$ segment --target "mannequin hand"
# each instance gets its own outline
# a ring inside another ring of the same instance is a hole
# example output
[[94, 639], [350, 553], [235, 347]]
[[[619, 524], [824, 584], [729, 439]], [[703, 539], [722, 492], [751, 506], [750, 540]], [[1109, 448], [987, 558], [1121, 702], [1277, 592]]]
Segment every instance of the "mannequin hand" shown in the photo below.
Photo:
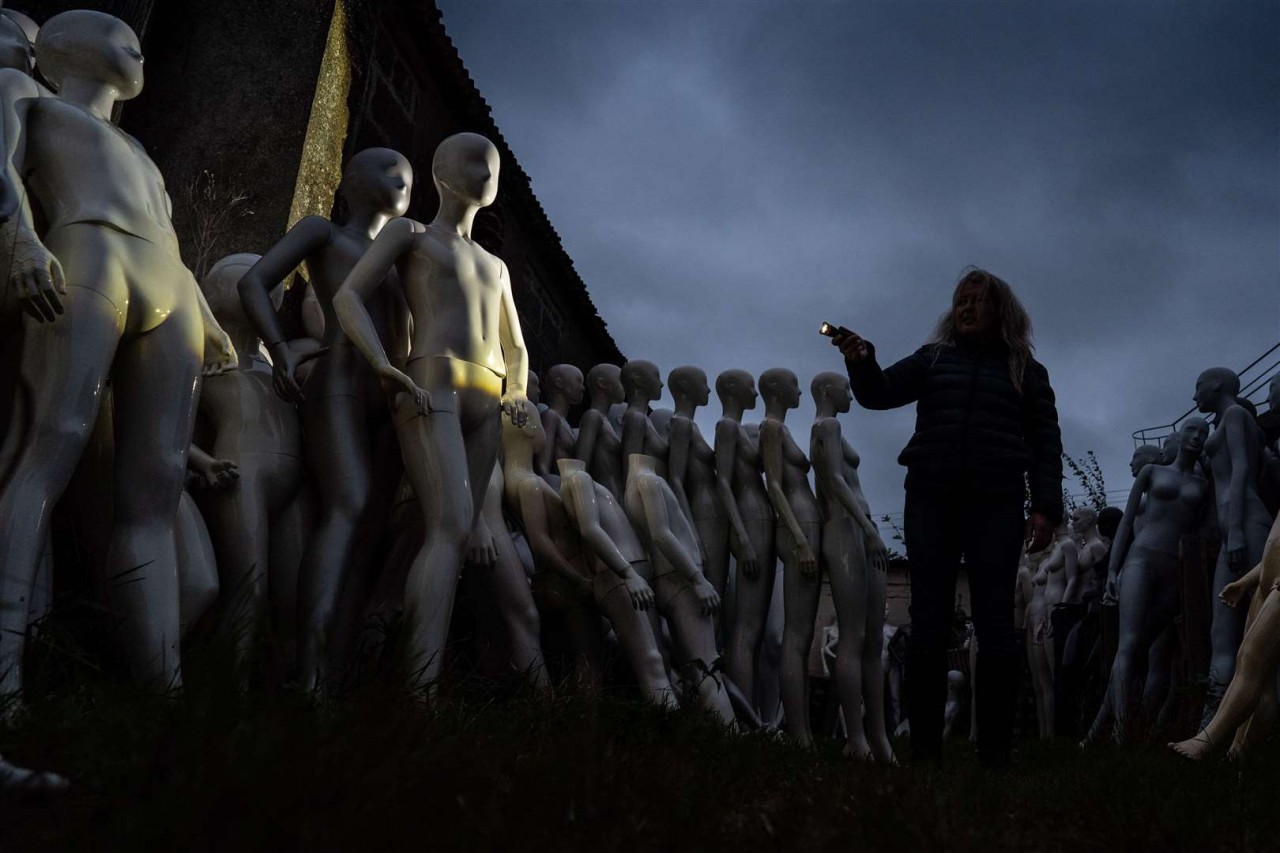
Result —
[[720, 596], [709, 582], [703, 578], [697, 582], [694, 588], [694, 593], [698, 600], [701, 614], [706, 615], [712, 615], [720, 606]]
[[477, 522], [472, 532], [466, 551], [466, 563], [490, 569], [496, 565], [497, 555], [494, 537], [482, 517]]
[[654, 596], [652, 590], [645, 580], [632, 569], [628, 574], [625, 585], [634, 609], [638, 611], [647, 611], [654, 605]]
[[743, 555], [737, 560], [738, 567], [742, 572], [745, 577], [753, 579], [759, 576], [760, 570], [759, 560], [753, 547], [746, 545], [743, 549]]
[[887, 549], [883, 541], [878, 535], [875, 535], [867, 539], [865, 546], [865, 551], [867, 558], [868, 565], [875, 570], [883, 573], [887, 571]]
[[1114, 574], [1108, 574], [1102, 601], [1103, 605], [1115, 605], [1118, 601], [1118, 577]]
[[296, 378], [297, 367], [301, 360], [298, 353], [289, 347], [287, 343], [282, 341], [268, 348], [272, 360], [273, 378], [273, 387], [277, 395], [287, 402], [298, 404], [304, 402], [304, 397]]
[[20, 197], [14, 186], [13, 182], [0, 175], [0, 224], [7, 223], [17, 214], [20, 203]]
[[430, 414], [432, 410], [430, 393], [421, 388], [407, 375], [390, 364], [386, 364], [375, 367], [375, 371], [382, 377], [402, 386], [403, 390], [413, 398], [415, 406], [422, 415]]
[[6, 247], [12, 246], [12, 258], [8, 286], [25, 312], [37, 322], [50, 322], [65, 311], [61, 297], [67, 293], [63, 272], [59, 262], [31, 231], [14, 219], [6, 223], [0, 231], [0, 240], [4, 240]]
[[222, 459], [214, 459], [212, 463], [199, 469], [203, 486], [214, 491], [222, 491], [229, 488], [235, 484], [239, 477], [238, 467], [236, 463], [230, 460]]
[[869, 351], [865, 340], [855, 333], [847, 335], [841, 335], [831, 339], [833, 345], [837, 346], [846, 361], [857, 364], [867, 360]]
[[528, 420], [527, 399], [524, 394], [507, 393], [501, 399], [501, 406], [502, 410], [516, 427], [524, 427]]
[[1226, 544], [1227, 554], [1227, 564], [1233, 573], [1237, 573], [1243, 568], [1247, 558], [1247, 552], [1243, 530], [1233, 530], [1229, 531]]
[[802, 541], [797, 548], [799, 566], [802, 573], [807, 579], [812, 579], [816, 577], [818, 573], [817, 559], [812, 549], [807, 542]]
[[1237, 607], [1249, 590], [1241, 580], [1236, 580], [1225, 585], [1219, 594], [1219, 599], [1226, 605], [1233, 608]]
[[1026, 526], [1025, 540], [1027, 553], [1033, 553], [1044, 550], [1049, 544], [1052, 538], [1053, 526], [1044, 514], [1039, 512], [1033, 512], [1028, 519]]
[[204, 363], [201, 371], [203, 376], [214, 376], [235, 370], [238, 365], [238, 357], [234, 346], [228, 334], [220, 326], [206, 324], [205, 335]]

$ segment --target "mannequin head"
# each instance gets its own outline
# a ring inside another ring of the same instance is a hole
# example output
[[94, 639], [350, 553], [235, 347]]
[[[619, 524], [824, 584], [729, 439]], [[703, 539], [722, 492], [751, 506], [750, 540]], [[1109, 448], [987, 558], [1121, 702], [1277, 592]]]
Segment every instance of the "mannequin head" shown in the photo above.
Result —
[[1268, 387], [1268, 395], [1267, 399], [1269, 411], [1276, 412], [1280, 412], [1280, 373], [1277, 373], [1270, 381]]
[[379, 214], [389, 217], [403, 216], [408, 208], [413, 179], [413, 170], [407, 159], [392, 149], [375, 147], [362, 150], [351, 157], [344, 170], [339, 192], [352, 213]]
[[527, 375], [526, 388], [526, 398], [536, 406], [540, 401], [540, 380], [538, 374], [530, 368]]
[[1071, 522], [1071, 530], [1077, 535], [1083, 537], [1096, 527], [1098, 519], [1098, 513], [1091, 507], [1084, 506], [1078, 508], [1072, 513]]
[[[238, 283], [243, 276], [262, 256], [251, 253], [238, 253], [223, 257], [215, 263], [201, 281], [200, 285], [210, 309], [224, 329], [234, 336], [233, 328], [237, 329], [249, 326], [238, 292]], [[273, 303], [278, 309], [283, 297], [284, 286], [282, 281], [271, 290], [270, 295]]]
[[1132, 476], [1136, 477], [1142, 469], [1149, 464], [1157, 463], [1161, 457], [1162, 453], [1162, 449], [1154, 445], [1142, 445], [1135, 450], [1131, 458], [1130, 467]]
[[550, 368], [547, 372], [547, 387], [549, 403], [553, 406], [562, 401], [566, 407], [579, 404], [583, 400], [585, 385], [584, 378], [581, 371], [575, 366], [570, 364], [558, 364]]
[[722, 403], [727, 405], [731, 402], [738, 405], [745, 410], [755, 409], [757, 402], [758, 396], [754, 379], [751, 374], [746, 371], [737, 369], [732, 369], [721, 372], [716, 378], [716, 392]]
[[434, 154], [432, 165], [433, 180], [443, 203], [446, 195], [473, 207], [488, 207], [497, 197], [500, 160], [499, 151], [494, 144], [479, 134], [465, 132], [450, 136], [441, 142]]
[[691, 410], [708, 404], [710, 396], [710, 389], [705, 372], [696, 366], [682, 366], [674, 369], [668, 374], [668, 384], [677, 408], [685, 407]]
[[1110, 540], [1114, 538], [1123, 517], [1123, 511], [1117, 507], [1108, 506], [1099, 512], [1097, 523], [1098, 530], [1100, 534]]
[[1159, 464], [1166, 465], [1170, 464], [1176, 459], [1180, 446], [1181, 436], [1179, 432], [1174, 432], [1165, 438], [1163, 443], [1162, 452]]
[[658, 367], [652, 362], [645, 360], [628, 360], [620, 369], [620, 378], [626, 396], [629, 400], [634, 398], [645, 401], [652, 401], [660, 398], [664, 386], [661, 379]]
[[586, 389], [593, 404], [599, 402], [610, 405], [621, 403], [625, 400], [625, 393], [621, 380], [621, 369], [616, 365], [608, 363], [596, 364], [589, 370], [585, 380]]
[[1193, 462], [1199, 459], [1201, 455], [1210, 430], [1207, 421], [1198, 417], [1191, 417], [1184, 421], [1179, 431], [1179, 457], [1186, 457]]
[[795, 373], [785, 368], [770, 368], [762, 373], [759, 380], [760, 391], [767, 406], [778, 405], [785, 409], [792, 409], [798, 407], [801, 394], [799, 383]]
[[1193, 398], [1198, 411], [1202, 413], [1221, 413], [1234, 403], [1240, 391], [1240, 381], [1238, 375], [1228, 368], [1217, 367], [1204, 370], [1197, 379]]
[[16, 21], [6, 15], [0, 15], [0, 67], [16, 69], [29, 74], [33, 67], [33, 58], [32, 47], [25, 33]]
[[143, 60], [137, 36], [129, 26], [114, 16], [92, 10], [73, 10], [56, 15], [48, 20], [40, 30], [35, 47], [36, 60], [44, 77], [55, 90], [60, 90], [69, 80], [76, 79], [107, 86], [114, 91], [115, 100], [127, 100], [137, 96], [143, 87]]
[[815, 405], [821, 409], [825, 402], [836, 413], [847, 413], [851, 410], [852, 394], [847, 377], [836, 372], [826, 371], [816, 375], [811, 383], [811, 392], [815, 401]]
[[34, 20], [24, 13], [8, 8], [0, 8], [0, 16], [8, 18], [18, 25], [23, 32], [27, 40], [29, 49], [33, 51], [35, 42], [39, 31], [39, 27]]

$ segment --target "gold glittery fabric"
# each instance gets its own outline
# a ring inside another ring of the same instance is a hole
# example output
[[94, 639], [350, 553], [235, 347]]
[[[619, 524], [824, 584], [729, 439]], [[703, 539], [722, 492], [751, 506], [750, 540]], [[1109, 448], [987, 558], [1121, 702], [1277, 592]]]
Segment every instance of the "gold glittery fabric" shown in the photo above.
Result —
[[299, 169], [287, 225], [288, 229], [307, 215], [330, 216], [334, 195], [342, 176], [342, 155], [349, 123], [348, 96], [351, 83], [351, 74], [344, 0], [335, 0], [334, 7], [305, 136]]

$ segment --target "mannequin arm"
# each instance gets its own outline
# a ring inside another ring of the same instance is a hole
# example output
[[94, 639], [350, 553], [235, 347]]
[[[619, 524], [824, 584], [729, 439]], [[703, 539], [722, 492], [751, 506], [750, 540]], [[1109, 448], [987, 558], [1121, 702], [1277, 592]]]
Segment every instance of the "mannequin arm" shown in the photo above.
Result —
[[570, 580], [580, 588], [587, 584], [585, 577], [563, 556], [549, 532], [549, 522], [544, 501], [559, 498], [550, 492], [550, 487], [543, 488], [546, 483], [536, 484], [522, 483], [518, 490], [520, 514], [526, 536], [531, 550], [537, 558], [545, 563], [547, 567]]
[[858, 502], [846, 479], [839, 473], [843, 465], [843, 449], [841, 439], [841, 426], [835, 418], [829, 418], [817, 426], [815, 433], [816, 445], [812, 450], [812, 461], [815, 478], [854, 519], [870, 543], [880, 539], [878, 528], [873, 524]]
[[717, 423], [715, 432], [716, 486], [718, 496], [742, 551], [739, 556], [739, 563], [748, 577], [755, 577], [759, 570], [756, 554], [748, 536], [732, 486], [732, 478], [737, 448], [737, 430], [742, 427], [730, 419], [723, 419]]
[[788, 500], [782, 485], [784, 464], [782, 446], [784, 426], [781, 422], [767, 417], [760, 427], [760, 445], [763, 462], [767, 492], [774, 509], [794, 538], [799, 552], [799, 559], [803, 572], [810, 573], [816, 570], [816, 558]]
[[[0, 285], [15, 297], [25, 313], [37, 322], [52, 322], [64, 311], [62, 297], [66, 295], [66, 286], [60, 263], [38, 238], [28, 194], [21, 176], [26, 167], [27, 119], [29, 109], [41, 99], [32, 97], [17, 101], [12, 112], [5, 110], [5, 130], [6, 156], [0, 181], [0, 195], [5, 207], [14, 209], [1, 232], [11, 254], [8, 276]], [[10, 143], [11, 133], [16, 134], [16, 141]], [[11, 131], [9, 121], [17, 126]]]
[[509, 409], [507, 415], [514, 418], [523, 413], [523, 409], [518, 403], [525, 399], [529, 366], [528, 355], [511, 289], [510, 278], [506, 265], [501, 263], [502, 288], [499, 319], [499, 337], [506, 366], [506, 384], [503, 407]]
[[692, 420], [682, 417], [673, 417], [670, 424], [667, 479], [686, 518], [697, 536], [697, 530], [685, 487], [685, 477], [687, 472], [693, 424]]
[[[562, 499], [567, 498], [571, 504], [576, 525], [583, 542], [608, 570], [624, 580], [634, 571], [628, 561], [599, 522], [599, 509], [593, 492], [589, 492], [589, 485], [592, 489], [594, 484], [562, 483]], [[581, 475], [574, 475], [576, 479]]]
[[622, 459], [625, 467], [630, 455], [644, 452], [645, 427], [650, 425], [647, 415], [640, 411], [629, 408], [623, 415], [623, 429], [621, 438], [622, 452]]
[[1074, 602], [1079, 584], [1079, 553], [1075, 542], [1069, 540], [1063, 544], [1064, 568], [1067, 584], [1064, 595], [1066, 601]]
[[[236, 369], [238, 362], [238, 356], [229, 335], [223, 330], [210, 308], [201, 288], [196, 286], [195, 291], [204, 331], [204, 352], [202, 372], [203, 376], [213, 376]], [[252, 358], [254, 354], [250, 353], [247, 357]]]
[[598, 439], [604, 417], [601, 413], [593, 409], [588, 409], [581, 417], [577, 439], [574, 448], [574, 457], [590, 466], [596, 442]]
[[534, 470], [541, 476], [546, 477], [553, 472], [553, 459], [555, 448], [555, 440], [561, 420], [560, 414], [550, 407], [539, 415], [544, 434], [546, 438], [540, 450], [533, 459]]
[[651, 534], [655, 548], [679, 573], [695, 584], [706, 581], [701, 571], [672, 530], [669, 521], [665, 502], [657, 489], [646, 483], [640, 489], [646, 522]]
[[1228, 496], [1228, 519], [1221, 519], [1226, 529], [1226, 541], [1224, 545], [1228, 552], [1228, 559], [1234, 563], [1243, 558], [1246, 547], [1244, 533], [1245, 499], [1248, 480], [1251, 473], [1248, 452], [1248, 438], [1246, 431], [1250, 425], [1246, 423], [1247, 414], [1243, 407], [1233, 406], [1224, 413], [1222, 429], [1226, 431], [1225, 437], [1232, 467]]
[[1151, 466], [1148, 465], [1141, 470], [1133, 485], [1113, 544], [1110, 563], [1107, 571], [1111, 580], [1117, 579], [1133, 537], [1133, 523], [1150, 482]]

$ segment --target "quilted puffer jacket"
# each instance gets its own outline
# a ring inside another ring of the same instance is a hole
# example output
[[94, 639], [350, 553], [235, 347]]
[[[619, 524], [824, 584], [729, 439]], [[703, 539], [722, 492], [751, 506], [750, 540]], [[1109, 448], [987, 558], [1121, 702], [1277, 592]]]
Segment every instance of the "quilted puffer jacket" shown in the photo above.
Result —
[[1024, 370], [1021, 395], [1010, 380], [1007, 351], [1003, 346], [981, 347], [964, 343], [953, 345], [929, 344], [882, 371], [869, 342], [869, 359], [846, 364], [854, 397], [864, 408], [884, 410], [917, 402], [916, 430], [897, 460], [908, 469], [906, 489], [934, 490], [1011, 499], [1024, 493], [1024, 474], [1030, 489], [1032, 512], [1041, 512], [1055, 525], [1062, 520], [1062, 447], [1054, 394], [1045, 368], [1032, 358]]

